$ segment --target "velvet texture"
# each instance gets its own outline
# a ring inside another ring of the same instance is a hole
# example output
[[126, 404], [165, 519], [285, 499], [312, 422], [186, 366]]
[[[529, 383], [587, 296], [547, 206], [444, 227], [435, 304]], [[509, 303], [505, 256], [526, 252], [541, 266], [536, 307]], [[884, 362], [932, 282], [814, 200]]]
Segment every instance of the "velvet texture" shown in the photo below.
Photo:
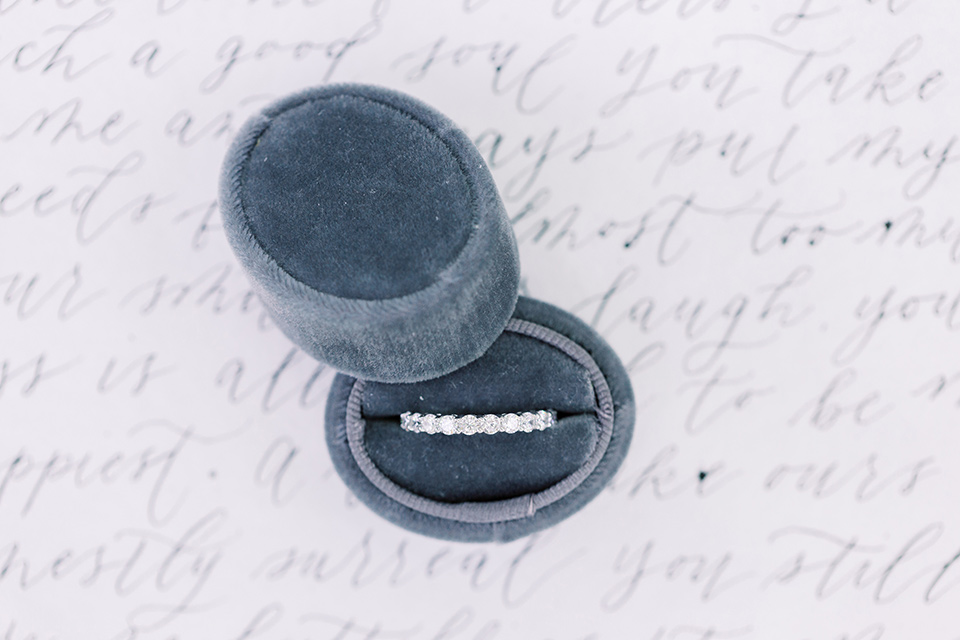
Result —
[[304, 351], [346, 373], [369, 381], [412, 382], [449, 374], [481, 356], [500, 335], [516, 304], [519, 270], [515, 240], [493, 180], [471, 141], [447, 118], [413, 98], [382, 88], [360, 85], [331, 85], [308, 90], [281, 100], [249, 120], [236, 137], [223, 166], [220, 198], [226, 235], [276, 324]]
[[[533, 338], [508, 332], [503, 334], [482, 357], [459, 370], [439, 379], [413, 384], [369, 384], [365, 386], [363, 416], [368, 420], [366, 447], [375, 464], [391, 479], [419, 495], [446, 501], [490, 500], [542, 490], [570, 474], [583, 463], [597, 442], [593, 391], [583, 368], [560, 351]], [[544, 408], [557, 410], [561, 428], [531, 433], [439, 437], [399, 429], [399, 415], [406, 410], [424, 413], [476, 414], [518, 412]]]
[[[596, 390], [586, 369], [563, 352], [536, 339], [508, 332], [503, 334], [483, 357], [465, 367], [438, 379], [412, 384], [364, 384], [361, 414], [365, 425], [362, 444], [370, 460], [386, 478], [411, 494], [444, 504], [494, 505], [550, 489], [579, 470], [594, 455], [601, 455], [595, 467], [559, 499], [545, 506], [520, 513], [504, 508], [502, 519], [485, 514], [483, 523], [433, 515], [429, 510], [403, 504], [377, 486], [360, 466], [348, 442], [348, 402], [357, 380], [341, 374], [334, 381], [327, 404], [326, 435], [334, 466], [347, 485], [374, 511], [402, 527], [437, 538], [476, 542], [513, 540], [552, 525], [574, 513], [597, 495], [617, 470], [627, 451], [633, 430], [634, 402], [628, 375], [614, 352], [595, 332], [577, 318], [551, 305], [520, 297], [513, 317], [553, 330], [583, 348], [595, 364], [612, 396], [612, 428], [602, 452]], [[405, 411], [440, 413], [497, 413], [542, 409], [557, 409], [560, 424], [543, 432], [467, 436], [411, 433], [399, 428], [399, 414]]]

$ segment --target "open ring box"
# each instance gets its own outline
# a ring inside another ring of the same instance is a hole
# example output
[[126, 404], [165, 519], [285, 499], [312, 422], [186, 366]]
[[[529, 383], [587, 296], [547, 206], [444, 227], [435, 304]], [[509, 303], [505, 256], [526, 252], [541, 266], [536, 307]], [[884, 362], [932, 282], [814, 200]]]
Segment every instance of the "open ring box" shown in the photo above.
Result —
[[[551, 526], [581, 508], [601, 491], [624, 459], [633, 430], [634, 406], [630, 381], [618, 357], [597, 333], [567, 311], [518, 295], [519, 263], [516, 242], [492, 176], [469, 138], [444, 116], [418, 100], [394, 91], [367, 85], [327, 85], [281, 99], [250, 119], [236, 136], [221, 172], [220, 198], [226, 236], [276, 324], [305, 352], [341, 371], [332, 384], [326, 408], [326, 436], [333, 464], [344, 482], [371, 509], [401, 527], [433, 537], [462, 541], [509, 541]], [[444, 429], [408, 430], [411, 415], [445, 422]], [[516, 428], [536, 412], [549, 412], [549, 426]]]

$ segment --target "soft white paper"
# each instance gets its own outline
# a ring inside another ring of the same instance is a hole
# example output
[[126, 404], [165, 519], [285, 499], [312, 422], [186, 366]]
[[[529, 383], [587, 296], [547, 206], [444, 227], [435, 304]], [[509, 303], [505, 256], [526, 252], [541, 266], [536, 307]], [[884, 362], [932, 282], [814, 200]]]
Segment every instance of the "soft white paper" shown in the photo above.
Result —
[[[956, 640], [960, 634], [960, 232], [957, 210], [960, 4], [934, 0], [433, 0], [0, 0], [0, 639], [651, 640]], [[630, 456], [610, 487], [584, 510], [549, 531], [505, 545], [454, 544], [421, 537], [387, 524], [355, 501], [332, 470], [322, 436], [324, 400], [333, 373], [297, 350], [268, 320], [224, 240], [216, 204], [218, 170], [232, 135], [247, 117], [276, 97], [324, 82], [373, 82], [415, 95], [452, 117], [475, 140], [498, 182], [520, 243], [524, 292], [572, 311], [607, 337], [630, 371], [639, 409]]]

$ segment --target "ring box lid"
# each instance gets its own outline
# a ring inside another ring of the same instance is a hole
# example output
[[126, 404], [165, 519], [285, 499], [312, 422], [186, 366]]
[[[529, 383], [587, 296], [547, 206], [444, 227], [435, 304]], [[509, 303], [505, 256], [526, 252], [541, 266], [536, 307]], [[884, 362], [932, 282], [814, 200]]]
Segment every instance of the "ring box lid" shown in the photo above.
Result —
[[411, 382], [435, 378], [456, 370], [481, 356], [503, 331], [516, 305], [520, 270], [516, 242], [492, 176], [470, 139], [445, 116], [414, 98], [382, 87], [340, 84], [309, 89], [276, 102], [249, 120], [237, 135], [225, 161], [221, 177], [221, 205], [227, 237], [265, 305], [279, 327], [307, 353], [345, 373], [370, 381]]

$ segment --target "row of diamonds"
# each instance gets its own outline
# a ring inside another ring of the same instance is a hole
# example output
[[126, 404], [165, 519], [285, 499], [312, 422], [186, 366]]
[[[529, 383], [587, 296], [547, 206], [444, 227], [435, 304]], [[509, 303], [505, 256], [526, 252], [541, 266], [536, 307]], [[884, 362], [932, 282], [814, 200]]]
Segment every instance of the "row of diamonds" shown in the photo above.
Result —
[[461, 435], [527, 432], [543, 430], [556, 425], [556, 413], [546, 410], [533, 412], [475, 415], [470, 414], [461, 416], [429, 414], [405, 412], [401, 415], [401, 427], [408, 431], [432, 434]]

